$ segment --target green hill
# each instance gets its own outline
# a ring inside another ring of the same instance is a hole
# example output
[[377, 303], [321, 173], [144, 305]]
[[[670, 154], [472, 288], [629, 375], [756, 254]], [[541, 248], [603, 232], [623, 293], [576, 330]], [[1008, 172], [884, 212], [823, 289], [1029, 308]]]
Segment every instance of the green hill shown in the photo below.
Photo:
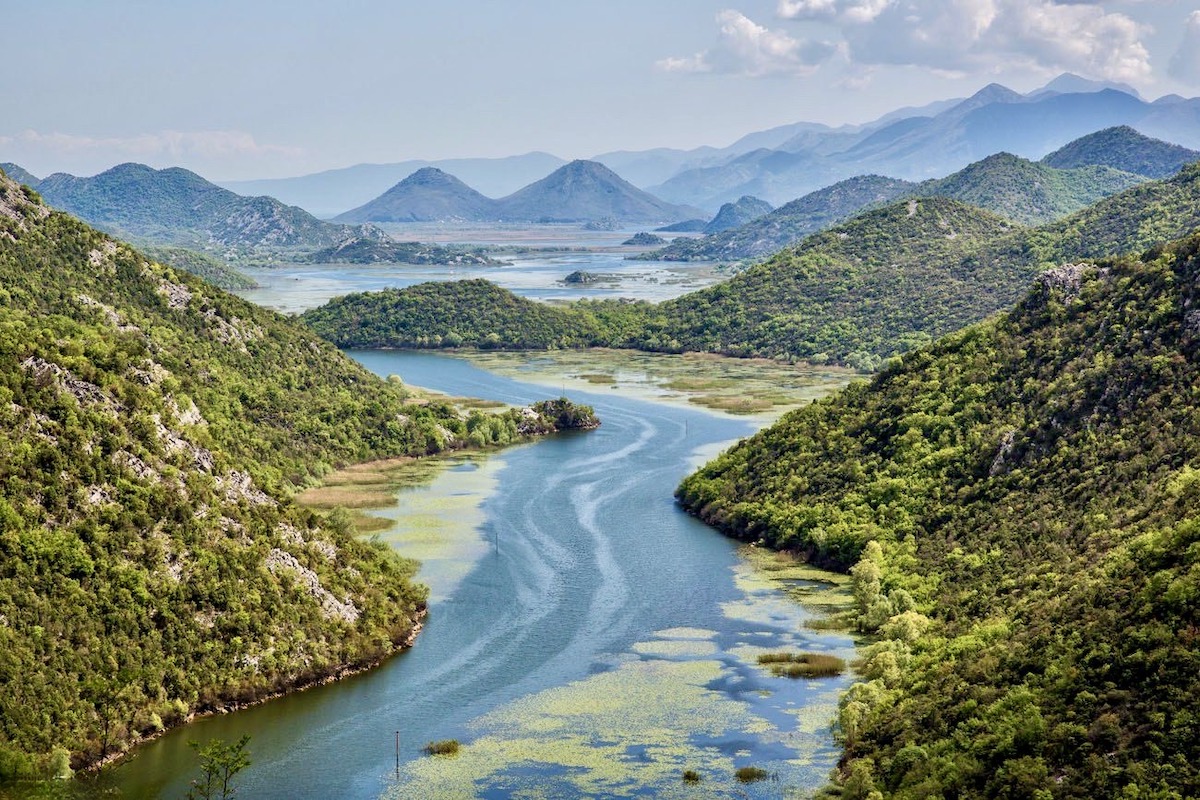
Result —
[[619, 301], [584, 301], [564, 306], [552, 306], [524, 298], [482, 279], [472, 279], [450, 282], [429, 282], [405, 288], [347, 295], [304, 313], [300, 318], [318, 334], [341, 347], [473, 347], [499, 349], [551, 349], [601, 346], [622, 347], [643, 339], [654, 307], [647, 303]]
[[1022, 224], [1044, 223], [1065, 216], [1144, 181], [1145, 177], [1124, 172], [1105, 166], [1084, 166], [1068, 169], [1057, 169], [1006, 153], [999, 153], [975, 163], [945, 178], [920, 183], [913, 194], [920, 196], [939, 196], [951, 198], [980, 207]]
[[1146, 136], [1128, 126], [1118, 126], [1105, 129], [1073, 141], [1042, 159], [1042, 164], [1062, 169], [1098, 165], [1153, 178], [1164, 178], [1174, 174], [1185, 165], [1200, 160], [1200, 152]]
[[442, 221], [472, 221], [496, 219], [495, 201], [476, 191], [454, 176], [434, 167], [427, 167], [416, 171], [370, 202], [339, 215], [335, 220], [346, 223]]
[[912, 353], [874, 379], [796, 412], [738, 445], [684, 481], [677, 494], [686, 508], [735, 535], [802, 553], [853, 573], [859, 627], [882, 635], [865, 653], [861, 681], [842, 698], [838, 734], [845, 747], [836, 797], [891, 797], [1169, 798], [1200, 796], [1200, 654], [1196, 633], [1200, 625], [1200, 397], [1200, 236], [1137, 259], [1070, 265], [1043, 274], [1019, 307]]
[[335, 466], [377, 457], [424, 454], [471, 443], [501, 443], [518, 437], [519, 413], [494, 416], [411, 399], [400, 385], [380, 380], [288, 318], [260, 309], [184, 273], [150, 262], [140, 253], [41, 203], [35, 193], [0, 175], [0, 586], [0, 780], [91, 763], [196, 712], [248, 701], [375, 662], [411, 639], [426, 593], [411, 581], [415, 565], [353, 536], [343, 518], [318, 516], [294, 504], [292, 493]]
[[179, 168], [156, 170], [140, 164], [123, 164], [93, 177], [77, 177], [60, 173], [44, 178], [36, 187], [47, 203], [112, 233], [156, 244], [177, 245], [225, 254], [230, 248], [252, 250], [330, 247], [355, 236], [386, 238], [376, 229], [325, 223], [299, 208], [286, 205], [270, 197], [244, 197], [210, 183], [195, 173]]
[[666, 248], [636, 256], [645, 260], [690, 261], [697, 260], [726, 261], [765, 257], [810, 234], [852, 217], [865, 209], [889, 202], [906, 193], [914, 184], [904, 181], [872, 175], [850, 178], [806, 195], [739, 227], [697, 239], [677, 239]]

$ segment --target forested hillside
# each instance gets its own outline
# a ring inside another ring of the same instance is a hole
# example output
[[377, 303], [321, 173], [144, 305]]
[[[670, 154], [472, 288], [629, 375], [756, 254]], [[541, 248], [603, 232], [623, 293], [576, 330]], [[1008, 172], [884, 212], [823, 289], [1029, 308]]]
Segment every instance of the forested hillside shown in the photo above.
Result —
[[0, 603], [0, 779], [47, 773], [95, 761], [198, 711], [250, 700], [378, 660], [411, 638], [426, 592], [410, 581], [415, 567], [386, 548], [356, 539], [340, 516], [318, 517], [293, 503], [291, 493], [337, 465], [376, 457], [426, 454], [471, 443], [499, 443], [518, 438], [522, 415], [465, 414], [445, 403], [413, 402], [400, 385], [378, 379], [294, 322], [150, 260], [128, 247], [42, 204], [35, 193], [0, 174]]
[[835, 794], [842, 797], [1110, 797], [1167, 798], [1200, 796], [1200, 647], [1200, 514], [1200, 235], [1136, 259], [1070, 265], [1045, 273], [1016, 309], [912, 353], [871, 381], [797, 411], [737, 446], [684, 481], [677, 494], [687, 509], [737, 536], [808, 554], [816, 561], [853, 572], [859, 626], [883, 637], [865, 651], [862, 680], [842, 699], [838, 731], [846, 749]]
[[[885, 359], [987, 316], [1015, 302], [1038, 272], [1066, 262], [1140, 250], [1184, 236], [1200, 228], [1200, 165], [1191, 165], [1170, 179], [1141, 184], [1057, 222], [1034, 228], [1022, 228], [979, 209], [942, 198], [911, 199], [869, 213], [815, 235], [722, 283], [654, 306], [610, 301], [557, 306], [553, 314], [495, 287], [483, 292], [478, 283], [459, 282], [432, 289], [415, 287], [386, 294], [368, 293], [334, 301], [305, 315], [321, 335], [344, 346], [404, 346], [571, 347], [601, 345], [670, 352], [693, 351], [846, 364], [873, 371]], [[427, 292], [439, 298], [436, 306], [406, 299]], [[531, 340], [522, 331], [543, 330], [548, 334]], [[503, 327], [490, 320], [504, 318]]]

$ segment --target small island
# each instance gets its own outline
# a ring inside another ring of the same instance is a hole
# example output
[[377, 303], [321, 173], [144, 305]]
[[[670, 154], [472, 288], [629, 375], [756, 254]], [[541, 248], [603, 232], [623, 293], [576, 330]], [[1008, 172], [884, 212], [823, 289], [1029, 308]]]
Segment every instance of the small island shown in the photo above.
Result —
[[631, 246], [654, 247], [666, 244], [666, 241], [663, 237], [647, 232], [639, 232], [621, 244], [625, 246]]

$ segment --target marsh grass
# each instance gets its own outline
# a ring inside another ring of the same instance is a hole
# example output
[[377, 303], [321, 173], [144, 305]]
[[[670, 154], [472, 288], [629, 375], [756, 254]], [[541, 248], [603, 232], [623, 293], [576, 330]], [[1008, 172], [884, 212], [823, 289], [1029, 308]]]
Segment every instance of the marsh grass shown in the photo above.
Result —
[[779, 652], [762, 654], [758, 658], [758, 664], [767, 666], [774, 676], [796, 679], [801, 678], [832, 677], [843, 673], [847, 666], [843, 659], [828, 654], [806, 653], [789, 653]]
[[576, 376], [579, 379], [591, 384], [596, 384], [600, 385], [617, 383], [614, 375], [605, 373], [584, 373]]
[[701, 782], [701, 777], [698, 771], [691, 769], [683, 770], [682, 777], [682, 781], [687, 784], [697, 784]]
[[455, 739], [449, 739], [429, 742], [423, 749], [426, 754], [434, 756], [441, 755], [456, 755], [459, 751], [461, 746], [459, 741]]
[[739, 767], [735, 772], [735, 776], [738, 781], [742, 783], [751, 783], [765, 780], [769, 777], [770, 773], [763, 768], [752, 766]]

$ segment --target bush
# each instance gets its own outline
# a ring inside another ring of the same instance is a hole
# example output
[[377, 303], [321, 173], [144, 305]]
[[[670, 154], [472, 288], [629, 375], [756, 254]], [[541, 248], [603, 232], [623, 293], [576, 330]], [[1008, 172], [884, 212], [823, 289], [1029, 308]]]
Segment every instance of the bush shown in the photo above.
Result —
[[458, 753], [460, 749], [460, 742], [455, 739], [446, 739], [448, 740], [431, 741], [423, 748], [424, 752], [429, 755], [454, 755]]

